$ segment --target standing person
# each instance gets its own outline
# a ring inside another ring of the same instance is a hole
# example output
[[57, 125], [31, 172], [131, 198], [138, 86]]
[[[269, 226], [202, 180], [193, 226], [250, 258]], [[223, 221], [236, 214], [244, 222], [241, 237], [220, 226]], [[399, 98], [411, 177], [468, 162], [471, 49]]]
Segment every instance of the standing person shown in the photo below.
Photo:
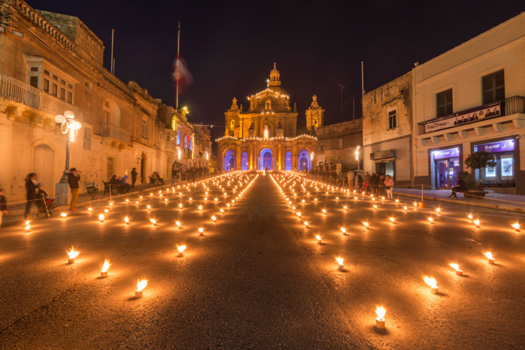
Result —
[[394, 180], [388, 175], [386, 175], [386, 177], [384, 181], [384, 183], [387, 195], [387, 199], [393, 199], [393, 194]]
[[385, 192], [385, 187], [384, 183], [385, 179], [385, 175], [381, 174], [378, 179], [378, 192], [377, 190], [378, 195], [383, 196], [384, 196]]
[[79, 192], [79, 185], [80, 175], [76, 168], [71, 168], [68, 174], [67, 181], [68, 179], [69, 186], [71, 190], [71, 196], [70, 211], [77, 211], [76, 204], [78, 200]]
[[37, 180], [37, 174], [35, 173], [29, 173], [25, 180], [26, 196], [27, 200], [25, 212], [25, 220], [29, 220], [31, 208], [31, 204], [38, 198], [38, 190], [40, 186], [40, 185]]
[[132, 182], [131, 187], [133, 190], [137, 179], [138, 172], [137, 174], [136, 168], [132, 168], [131, 175]]
[[370, 176], [369, 172], [366, 172], [364, 178], [364, 186], [366, 189], [366, 193], [369, 193], [370, 191], [370, 180], [371, 176]]
[[348, 188], [351, 189], [354, 187], [354, 183], [355, 173], [352, 171], [348, 171], [347, 176]]
[[8, 211], [7, 210], [7, 203], [5, 195], [3, 194], [3, 190], [4, 189], [0, 188], [0, 229], [2, 224], [3, 215], [6, 215]]

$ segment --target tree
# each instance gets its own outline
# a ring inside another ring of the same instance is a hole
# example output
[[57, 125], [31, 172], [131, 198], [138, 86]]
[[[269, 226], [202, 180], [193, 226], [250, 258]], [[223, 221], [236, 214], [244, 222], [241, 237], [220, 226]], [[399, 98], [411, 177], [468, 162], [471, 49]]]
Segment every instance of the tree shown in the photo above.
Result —
[[[487, 167], [487, 166], [491, 167], [495, 167], [497, 163], [496, 163], [494, 155], [491, 153], [482, 151], [480, 152], [476, 152], [472, 154], [469, 154], [465, 162], [466, 166], [475, 170], [483, 169]], [[478, 178], [478, 188], [481, 182], [481, 172]]]

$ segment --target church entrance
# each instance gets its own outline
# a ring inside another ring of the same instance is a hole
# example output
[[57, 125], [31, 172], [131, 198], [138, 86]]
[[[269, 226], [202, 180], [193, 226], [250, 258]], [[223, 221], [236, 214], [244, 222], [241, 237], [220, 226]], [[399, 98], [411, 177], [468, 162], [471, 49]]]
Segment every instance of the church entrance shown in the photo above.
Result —
[[305, 150], [304, 150], [300, 152], [298, 162], [298, 170], [301, 171], [306, 171], [310, 170], [309, 161], [310, 161], [309, 156], [309, 152]]
[[230, 150], [226, 152], [226, 153], [223, 160], [223, 170], [226, 171], [231, 171], [235, 170], [236, 160], [236, 156], [234, 151]]
[[272, 152], [269, 148], [265, 148], [261, 150], [260, 156], [260, 160], [259, 165], [260, 163], [260, 170], [273, 170], [273, 156]]

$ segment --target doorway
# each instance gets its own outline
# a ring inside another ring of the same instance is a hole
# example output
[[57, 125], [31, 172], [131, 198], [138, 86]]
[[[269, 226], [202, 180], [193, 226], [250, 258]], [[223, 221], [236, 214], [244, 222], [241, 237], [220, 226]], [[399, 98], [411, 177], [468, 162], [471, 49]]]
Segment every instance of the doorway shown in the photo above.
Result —
[[38, 175], [38, 181], [42, 183], [42, 189], [50, 194], [54, 194], [54, 188], [55, 190], [54, 182], [54, 152], [51, 147], [45, 144], [41, 144], [36, 146], [34, 150], [33, 168], [33, 172]]
[[144, 153], [142, 153], [141, 158], [141, 166], [140, 170], [141, 180], [142, 183], [146, 183], [146, 154]]

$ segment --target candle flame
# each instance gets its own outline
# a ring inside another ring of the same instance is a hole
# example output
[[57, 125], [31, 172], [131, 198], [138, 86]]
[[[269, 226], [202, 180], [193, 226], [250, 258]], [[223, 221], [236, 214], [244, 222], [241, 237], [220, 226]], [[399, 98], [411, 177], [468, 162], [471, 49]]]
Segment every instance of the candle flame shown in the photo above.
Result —
[[63, 212], [59, 215], [63, 218], [67, 217], [67, 213]]
[[202, 227], [198, 229], [198, 232], [202, 234], [204, 230]]
[[75, 259], [79, 254], [79, 253], [77, 250], [76, 252], [74, 248], [73, 245], [69, 251], [67, 251], [67, 253], [69, 257], [69, 259]]
[[477, 219], [472, 222], [477, 226], [480, 226], [480, 220]]
[[143, 289], [147, 287], [148, 283], [148, 281], [144, 279], [142, 280], [138, 280], [137, 283], [137, 291], [139, 292], [143, 290]]
[[512, 224], [512, 226], [515, 230], [519, 231], [520, 229], [520, 224], [517, 222], [516, 222]]
[[176, 226], [180, 228], [181, 226], [181, 225], [180, 221], [176, 221]]
[[216, 216], [213, 216], [211, 217], [212, 221], [216, 221]]
[[344, 227], [341, 227], [340, 229], [342, 233], [346, 234], [347, 231], [346, 230]]
[[157, 223], [158, 222], [154, 219], [150, 219], [150, 221], [155, 227]]
[[458, 264], [456, 263], [450, 263], [449, 266], [453, 268], [457, 271], [461, 270], [460, 269]]
[[129, 223], [129, 219], [127, 215], [124, 219], [125, 223]]
[[111, 264], [110, 263], [107, 259], [106, 259], [103, 264], [103, 266], [101, 272], [107, 272]]
[[394, 217], [390, 217], [389, 219], [393, 224], [395, 222], [395, 218]]
[[474, 215], [470, 214], [468, 215], [468, 219], [473, 220], [473, 216]]
[[321, 236], [319, 235], [317, 235], [315, 236], [317, 241], [321, 241]]
[[98, 219], [99, 217], [100, 222], [103, 222], [105, 218], [105, 215], [103, 214], [99, 214]]
[[494, 260], [493, 256], [491, 252], [485, 252], [484, 254], [487, 258], [488, 259], [490, 260]]
[[384, 317], [386, 313], [386, 309], [382, 306], [377, 306], [375, 311], [377, 316], [377, 319], [381, 321], [384, 321]]
[[368, 228], [369, 227], [369, 223], [367, 222], [363, 222], [363, 225]]
[[93, 209], [90, 207], [88, 209], [89, 212], [92, 212]]
[[337, 257], [336, 260], [340, 266], [344, 264], [344, 258], [340, 257]]
[[430, 286], [432, 289], [437, 288], [437, 281], [432, 277], [424, 276], [424, 280], [426, 284]]
[[202, 205], [199, 205], [198, 208], [200, 210], [202, 210], [203, 206], [202, 208]]
[[179, 253], [183, 253], [185, 251], [186, 247], [186, 245], [180, 245], [182, 246], [177, 246], [177, 251], [178, 249]]

